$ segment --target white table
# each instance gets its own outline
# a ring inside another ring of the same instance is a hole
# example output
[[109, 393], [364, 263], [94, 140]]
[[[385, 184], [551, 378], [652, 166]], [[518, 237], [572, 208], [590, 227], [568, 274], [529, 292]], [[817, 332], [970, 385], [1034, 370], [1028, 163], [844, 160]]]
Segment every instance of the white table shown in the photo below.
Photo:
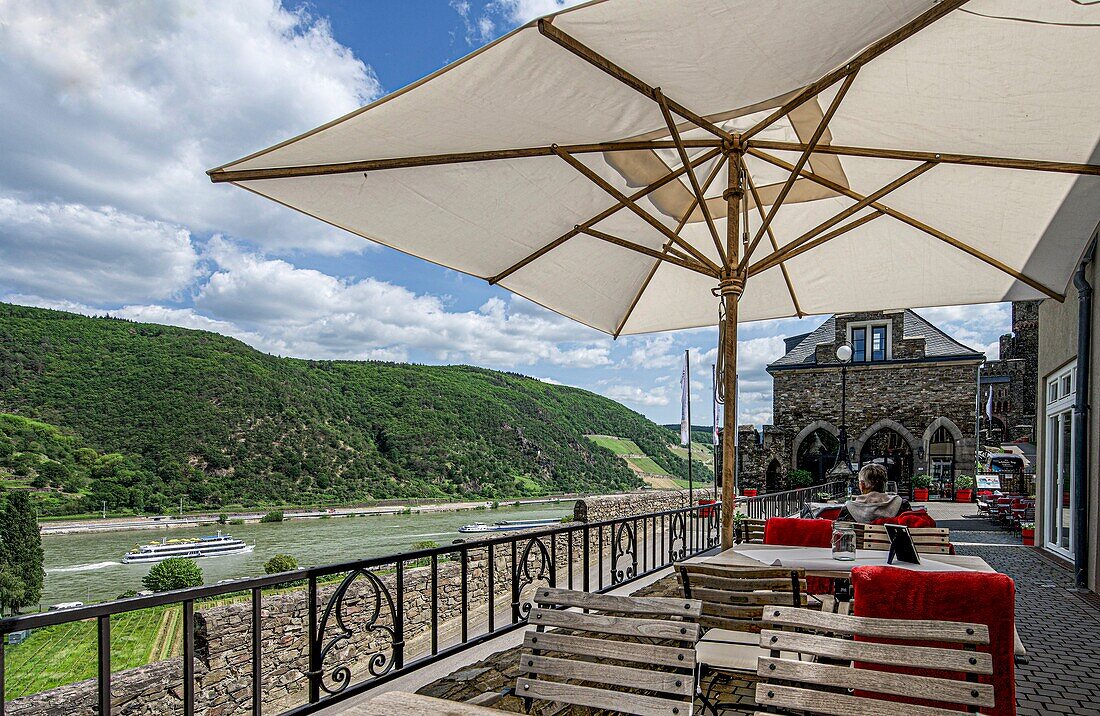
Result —
[[[974, 556], [948, 555], [920, 556], [922, 565], [897, 562], [887, 565], [888, 552], [879, 550], [857, 550], [855, 561], [839, 561], [831, 559], [831, 548], [801, 547], [752, 543], [738, 545], [711, 557], [696, 557], [689, 561], [745, 567], [774, 566], [776, 559], [780, 562], [779, 566], [791, 568], [804, 568], [808, 576], [842, 579], [850, 579], [852, 569], [859, 565], [890, 566], [919, 571], [969, 571], [991, 573], [997, 572], [982, 559]], [[1024, 657], [1027, 652], [1014, 626], [1014, 649], [1016, 656]]]

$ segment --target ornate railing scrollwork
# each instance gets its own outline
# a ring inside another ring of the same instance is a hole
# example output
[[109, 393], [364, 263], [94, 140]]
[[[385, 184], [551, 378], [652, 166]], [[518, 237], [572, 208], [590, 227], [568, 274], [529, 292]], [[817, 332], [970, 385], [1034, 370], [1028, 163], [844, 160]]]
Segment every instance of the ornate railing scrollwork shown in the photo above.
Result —
[[515, 558], [515, 551], [513, 551], [512, 598], [513, 617], [516, 622], [526, 618], [533, 606], [530, 601], [520, 603], [523, 588], [541, 580], [546, 580], [550, 586], [555, 586], [555, 567], [548, 548], [539, 535], [530, 538], [519, 557]]
[[[616, 527], [611, 543], [611, 549], [610, 572], [611, 584], [615, 585], [637, 576], [637, 539], [635, 527], [632, 523], [625, 520]], [[625, 567], [620, 567], [620, 560], [626, 557], [630, 558], [631, 563]]]
[[669, 562], [675, 562], [680, 561], [685, 558], [687, 550], [687, 527], [684, 512], [679, 512], [671, 516], [668, 541], [669, 553]]
[[[383, 676], [393, 668], [396, 654], [403, 646], [392, 625], [398, 621], [397, 607], [389, 589], [372, 570], [359, 568], [349, 573], [342, 581], [330, 597], [320, 620], [315, 634], [311, 636], [315, 641], [314, 647], [318, 652], [317, 663], [319, 670], [310, 675], [321, 689], [330, 694], [340, 693], [350, 684], [352, 675], [350, 668], [344, 664], [336, 666], [326, 675], [324, 664], [326, 658], [348, 642], [355, 632], [345, 622], [344, 606], [351, 606], [366, 600], [365, 624], [358, 628], [368, 633], [381, 632], [388, 636], [389, 653], [381, 649], [369, 656], [368, 671], [374, 677]], [[368, 592], [349, 597], [349, 589], [356, 580], [361, 578]], [[331, 621], [335, 622], [336, 634], [325, 642], [325, 633]], [[390, 626], [378, 622], [388, 613]]]

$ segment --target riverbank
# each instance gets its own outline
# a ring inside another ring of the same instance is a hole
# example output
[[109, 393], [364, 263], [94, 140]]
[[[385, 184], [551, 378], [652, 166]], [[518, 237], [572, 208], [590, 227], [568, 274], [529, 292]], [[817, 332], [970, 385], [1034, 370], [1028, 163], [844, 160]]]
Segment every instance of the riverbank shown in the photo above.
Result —
[[[108, 532], [181, 528], [191, 528], [221, 523], [223, 513], [235, 524], [257, 524], [268, 512], [263, 510], [242, 512], [190, 514], [176, 517], [165, 516], [130, 517], [40, 522], [40, 532], [44, 535], [84, 534], [94, 532]], [[559, 495], [547, 497], [511, 499], [502, 501], [483, 500], [479, 501], [415, 503], [391, 503], [366, 507], [336, 507], [324, 509], [282, 509], [283, 520], [309, 520], [336, 517], [352, 517], [386, 515], [426, 514], [490, 509], [494, 507], [510, 507], [528, 505], [552, 505], [564, 502], [572, 502], [582, 495]]]

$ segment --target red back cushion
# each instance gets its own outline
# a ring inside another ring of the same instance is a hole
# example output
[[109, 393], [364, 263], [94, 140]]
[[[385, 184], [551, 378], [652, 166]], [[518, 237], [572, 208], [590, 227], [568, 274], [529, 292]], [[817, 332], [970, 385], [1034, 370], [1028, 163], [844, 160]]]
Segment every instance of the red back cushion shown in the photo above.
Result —
[[[772, 517], [765, 522], [764, 544], [815, 547], [830, 547], [833, 522], [827, 519], [809, 519]], [[811, 594], [831, 594], [833, 590], [833, 580], [823, 577], [807, 577], [807, 591]]]
[[879, 525], [890, 524], [899, 524], [904, 526], [921, 528], [926, 527], [936, 527], [936, 523], [934, 519], [930, 517], [925, 510], [912, 510], [901, 513], [893, 518], [879, 518], [872, 521], [871, 524]]
[[928, 619], [985, 624], [989, 627], [991, 645], [978, 648], [993, 655], [994, 677], [981, 677], [982, 682], [994, 684], [996, 706], [992, 709], [983, 709], [982, 713], [1015, 716], [1016, 710], [1014, 675], [1014, 615], [1015, 593], [1013, 580], [1004, 574], [971, 572], [920, 572], [894, 567], [860, 566], [852, 569], [852, 584], [854, 591], [854, 614], [859, 616], [906, 619]]
[[772, 517], [765, 522], [764, 544], [815, 547], [831, 547], [832, 521], [824, 519], [808, 519]]

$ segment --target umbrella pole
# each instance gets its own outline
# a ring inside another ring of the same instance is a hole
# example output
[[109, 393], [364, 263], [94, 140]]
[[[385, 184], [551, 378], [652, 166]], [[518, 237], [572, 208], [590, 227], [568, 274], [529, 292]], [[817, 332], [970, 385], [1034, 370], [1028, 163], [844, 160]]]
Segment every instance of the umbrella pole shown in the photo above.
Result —
[[718, 347], [723, 359], [723, 370], [721, 375], [723, 394], [722, 483], [722, 524], [721, 543], [724, 550], [733, 546], [733, 516], [736, 508], [734, 478], [736, 458], [737, 405], [737, 326], [738, 304], [744, 288], [745, 273], [738, 270], [740, 205], [744, 192], [741, 170], [742, 149], [736, 145], [728, 156], [728, 184], [724, 197], [727, 201], [727, 215], [726, 260], [719, 286], [724, 308], [724, 330], [720, 331], [723, 343]]

